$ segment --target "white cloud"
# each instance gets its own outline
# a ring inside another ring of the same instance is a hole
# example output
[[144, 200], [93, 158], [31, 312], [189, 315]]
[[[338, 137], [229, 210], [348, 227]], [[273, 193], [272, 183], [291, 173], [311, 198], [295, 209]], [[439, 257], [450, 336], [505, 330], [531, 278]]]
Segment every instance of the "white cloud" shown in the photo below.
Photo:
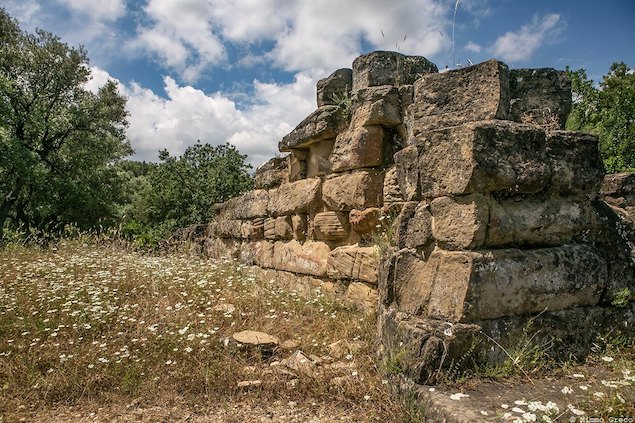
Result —
[[[407, 0], [391, 3], [380, 0], [323, 0], [319, 2], [308, 0], [187, 0], [178, 2], [167, 0], [150, 0], [144, 10], [152, 23], [138, 28], [137, 38], [128, 45], [135, 50], [156, 55], [164, 66], [179, 73], [185, 81], [194, 82], [203, 72], [226, 61], [228, 49], [239, 46], [245, 57], [237, 59], [237, 63], [245, 65], [265, 59], [277, 67], [290, 71], [322, 76], [337, 68], [350, 65], [353, 59], [360, 54], [365, 43], [381, 49], [399, 50], [408, 54], [432, 55], [447, 47], [448, 42], [443, 33], [448, 24], [449, 9], [443, 0]], [[250, 47], [261, 49], [265, 42], [274, 46], [271, 50], [254, 54]]]
[[480, 53], [482, 49], [482, 47], [478, 44], [471, 41], [469, 41], [465, 48], [468, 51], [476, 53]]
[[61, 4], [67, 7], [74, 12], [85, 15], [96, 21], [113, 21], [121, 17], [125, 14], [126, 7], [125, 0], [101, 0], [97, 1], [91, 0], [56, 0]]
[[164, 87], [168, 98], [161, 97], [151, 90], [136, 83], [127, 86], [114, 79], [104, 70], [97, 67], [91, 67], [92, 78], [85, 87], [95, 93], [106, 81], [113, 79], [119, 83], [120, 92], [128, 98], [127, 107], [130, 113], [127, 134], [136, 153], [134, 158], [139, 160], [156, 161], [159, 150], [166, 149], [177, 156], [198, 140], [217, 146], [228, 141], [235, 145], [242, 154], [247, 154], [249, 163], [255, 167], [277, 154], [277, 142], [315, 108], [315, 80], [309, 76], [301, 73], [297, 74], [293, 82], [287, 84], [265, 83], [253, 80], [253, 105], [243, 110], [238, 109], [235, 102], [220, 92], [208, 94], [191, 86], [181, 86], [171, 77], [164, 77]]
[[163, 0], [149, 0], [144, 10], [153, 23], [150, 27], [140, 27], [138, 31], [138, 37], [127, 45], [133, 51], [141, 51], [159, 56], [162, 60], [164, 65], [179, 72], [186, 81], [193, 82], [207, 69], [224, 61], [227, 56], [224, 47], [214, 32], [211, 17], [213, 9], [207, 0], [183, 0], [179, 1]]
[[490, 50], [496, 56], [508, 61], [526, 61], [530, 59], [533, 54], [544, 42], [558, 34], [562, 28], [562, 23], [558, 14], [549, 14], [542, 17], [534, 16], [530, 24], [522, 26], [517, 32], [509, 32], [498, 38]]

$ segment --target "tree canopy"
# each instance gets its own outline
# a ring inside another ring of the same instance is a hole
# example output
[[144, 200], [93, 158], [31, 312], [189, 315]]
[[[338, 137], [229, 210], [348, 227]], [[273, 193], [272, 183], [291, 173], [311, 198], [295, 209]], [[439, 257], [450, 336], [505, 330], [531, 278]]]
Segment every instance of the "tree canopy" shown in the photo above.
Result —
[[39, 231], [59, 231], [64, 225], [72, 223], [84, 228], [93, 227], [103, 220], [115, 218], [118, 202], [122, 201], [122, 182], [112, 163], [133, 152], [125, 137], [126, 119], [125, 98], [118, 93], [115, 82], [108, 82], [95, 94], [84, 88], [90, 77], [87, 54], [83, 48], [69, 47], [53, 34], [38, 29], [34, 35], [24, 32], [4, 10], [0, 9], [0, 129], [0, 240], [3, 228], [10, 226]]
[[600, 149], [607, 172], [612, 173], [626, 171], [635, 171], [635, 73], [624, 62], [613, 64], [596, 89], [583, 68], [575, 71], [568, 70], [572, 83], [573, 98], [574, 102], [573, 109], [567, 122], [567, 129], [576, 130], [581, 130], [597, 134], [600, 141]]

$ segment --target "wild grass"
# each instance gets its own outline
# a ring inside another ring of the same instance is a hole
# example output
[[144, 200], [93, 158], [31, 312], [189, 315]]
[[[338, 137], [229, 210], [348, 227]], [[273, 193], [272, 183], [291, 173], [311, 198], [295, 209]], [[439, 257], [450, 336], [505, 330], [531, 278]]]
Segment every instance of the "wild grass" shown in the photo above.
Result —
[[[244, 267], [231, 260], [214, 261], [200, 258], [148, 254], [83, 238], [77, 241], [62, 241], [44, 248], [11, 244], [0, 251], [0, 415], [29, 418], [34, 413], [62, 404], [71, 405], [86, 401], [102, 403], [136, 400], [151, 403], [157, 399], [178, 395], [191, 403], [206, 404], [246, 400], [271, 401], [277, 400], [328, 403], [334, 406], [359, 410], [360, 421], [401, 421], [402, 406], [392, 398], [375, 365], [374, 318], [346, 305], [327, 298], [317, 289], [309, 299], [282, 289], [272, 280], [259, 280]], [[262, 331], [284, 340], [296, 340], [299, 348], [311, 361], [314, 371], [309, 374], [300, 374], [279, 363], [294, 351], [276, 349], [271, 356], [262, 356], [259, 350], [239, 345], [231, 339], [232, 334], [243, 330]], [[249, 387], [239, 387], [239, 381], [261, 381]], [[329, 344], [342, 340], [339, 354]]]

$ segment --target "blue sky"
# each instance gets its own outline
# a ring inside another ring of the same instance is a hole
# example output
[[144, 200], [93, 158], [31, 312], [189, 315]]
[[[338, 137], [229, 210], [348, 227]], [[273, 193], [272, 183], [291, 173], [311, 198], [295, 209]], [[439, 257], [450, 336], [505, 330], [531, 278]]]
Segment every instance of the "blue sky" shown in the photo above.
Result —
[[198, 139], [215, 145], [230, 141], [247, 156], [255, 167], [276, 154], [278, 141], [315, 108], [315, 83], [339, 67], [351, 67], [353, 58], [378, 48], [426, 56], [441, 69], [453, 66], [453, 56], [459, 64], [476, 63], [495, 57], [514, 68], [524, 67], [585, 68], [590, 77], [599, 80], [613, 61], [624, 61], [631, 67], [635, 66], [635, 1], [543, 0], [463, 0], [458, 3], [453, 51], [452, 28], [455, 0], [49, 0], [2, 0], [1, 5], [28, 31], [39, 28], [55, 33], [72, 46], [83, 45], [88, 49], [93, 77], [87, 88], [95, 90], [109, 78], [119, 82], [121, 92], [127, 96], [130, 126], [127, 134], [136, 152], [134, 159], [156, 161], [158, 150], [165, 148], [178, 155]]

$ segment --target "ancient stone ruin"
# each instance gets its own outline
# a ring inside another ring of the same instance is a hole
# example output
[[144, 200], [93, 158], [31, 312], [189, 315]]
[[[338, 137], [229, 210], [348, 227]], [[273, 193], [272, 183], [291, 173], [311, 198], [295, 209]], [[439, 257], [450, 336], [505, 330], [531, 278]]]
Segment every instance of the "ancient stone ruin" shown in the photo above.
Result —
[[495, 59], [471, 67], [440, 73], [426, 58], [390, 52], [374, 52], [355, 59], [352, 69], [340, 69], [317, 84], [317, 109], [279, 142], [279, 150], [288, 156], [274, 158], [256, 170], [255, 190], [215, 206], [216, 217], [203, 232], [193, 233], [209, 256], [232, 256], [258, 267], [269, 277], [307, 291], [317, 288], [343, 296], [377, 314], [383, 355], [398, 358], [405, 374], [414, 382], [426, 383], [443, 367], [505, 360], [505, 352], [529, 342], [544, 346], [554, 357], [583, 357], [599, 335], [634, 333], [635, 319], [635, 176], [627, 174], [605, 177], [596, 136], [562, 130], [571, 106], [571, 88], [564, 72], [548, 69], [511, 69]]

